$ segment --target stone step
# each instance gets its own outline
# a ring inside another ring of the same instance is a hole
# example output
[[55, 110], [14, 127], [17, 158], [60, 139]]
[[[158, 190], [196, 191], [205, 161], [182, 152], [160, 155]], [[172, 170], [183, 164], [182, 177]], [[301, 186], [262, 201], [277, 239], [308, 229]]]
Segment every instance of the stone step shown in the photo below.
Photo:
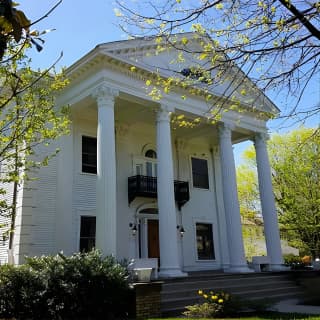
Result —
[[[264, 299], [265, 298], [271, 299], [276, 298], [279, 296], [295, 294], [295, 295], [303, 293], [296, 286], [286, 287], [282, 287], [275, 289], [265, 289], [263, 288], [251, 290], [243, 287], [236, 292], [232, 291], [228, 291], [228, 293], [232, 293], [234, 296], [238, 296], [242, 298], [250, 300], [250, 299], [255, 300], [260, 298]], [[204, 301], [206, 301], [197, 294], [189, 294], [177, 296], [171, 295], [173, 296], [163, 296], [163, 293], [161, 296], [163, 304], [169, 304], [172, 302], [184, 300]]]
[[[182, 298], [170, 301], [165, 301], [161, 303], [161, 312], [162, 316], [177, 315], [181, 315], [182, 312], [186, 310], [185, 307], [189, 305], [192, 305], [203, 301], [198, 298], [194, 298], [190, 297], [188, 298]], [[275, 294], [268, 296], [267, 299], [262, 299], [267, 302], [271, 302], [275, 301], [276, 302], [289, 299], [301, 299], [303, 296], [303, 292], [299, 291], [293, 291], [289, 293], [288, 292]], [[249, 299], [247, 300], [251, 300], [262, 301], [261, 297], [256, 297], [253, 299]]]
[[248, 300], [277, 301], [294, 298], [302, 298], [303, 292], [295, 282], [290, 280], [287, 273], [272, 273], [238, 274], [227, 274], [211, 272], [202, 272], [200, 273], [189, 274], [188, 278], [172, 279], [166, 280], [162, 287], [161, 298], [161, 309], [163, 315], [178, 315], [185, 310], [185, 306], [194, 304], [204, 300], [197, 293], [199, 289], [206, 291], [216, 291], [221, 290]]
[[161, 294], [162, 299], [165, 300], [173, 298], [192, 297], [198, 297], [198, 290], [200, 289], [207, 292], [212, 291], [214, 292], [219, 291], [224, 291], [230, 293], [236, 294], [236, 293], [240, 294], [244, 292], [253, 292], [253, 293], [261, 291], [266, 292], [271, 292], [275, 291], [275, 284], [276, 286], [276, 293], [280, 290], [288, 290], [286, 291], [297, 289], [296, 285], [293, 285], [291, 281], [283, 281], [276, 283], [264, 283], [260, 284], [254, 283], [250, 283], [237, 285], [219, 286], [221, 287], [214, 286], [198, 287], [193, 290], [188, 290], [182, 288], [173, 290], [172, 289], [168, 290], [163, 290]]
[[189, 279], [185, 281], [173, 282], [165, 282], [163, 286], [163, 290], [167, 291], [172, 290], [176, 290], [176, 291], [180, 289], [184, 290], [189, 289], [187, 290], [204, 289], [217, 289], [221, 288], [237, 286], [246, 285], [253, 285], [255, 284], [260, 285], [264, 284], [265, 285], [276, 285], [282, 282], [288, 282], [289, 280], [283, 277], [277, 276], [268, 276], [264, 278], [259, 277], [245, 278], [217, 278], [219, 279], [213, 278], [209, 278], [205, 280], [201, 279]]

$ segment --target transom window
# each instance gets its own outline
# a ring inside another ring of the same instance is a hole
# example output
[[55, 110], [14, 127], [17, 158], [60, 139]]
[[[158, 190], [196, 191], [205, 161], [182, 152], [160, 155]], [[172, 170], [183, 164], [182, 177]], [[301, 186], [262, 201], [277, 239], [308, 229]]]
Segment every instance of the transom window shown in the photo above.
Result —
[[157, 158], [157, 154], [154, 150], [150, 149], [145, 152], [145, 157], [147, 158], [151, 158], [155, 159]]
[[207, 160], [205, 159], [201, 159], [192, 157], [191, 159], [192, 163], [192, 173], [193, 187], [205, 189], [209, 189], [208, 168]]
[[212, 224], [204, 223], [196, 223], [196, 233], [197, 247], [197, 251], [198, 259], [201, 260], [213, 260], [215, 259], [214, 248], [213, 239], [212, 228]]
[[92, 250], [95, 246], [96, 234], [96, 217], [88, 216], [81, 216], [80, 227], [80, 244], [79, 246], [80, 252], [88, 252]]
[[97, 139], [93, 137], [83, 136], [82, 137], [82, 172], [96, 174], [97, 172]]

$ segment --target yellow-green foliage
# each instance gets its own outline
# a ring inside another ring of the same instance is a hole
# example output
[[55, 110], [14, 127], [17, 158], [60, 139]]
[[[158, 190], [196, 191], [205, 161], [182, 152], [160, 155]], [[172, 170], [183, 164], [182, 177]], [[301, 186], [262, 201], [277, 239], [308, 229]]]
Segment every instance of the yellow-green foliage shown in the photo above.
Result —
[[[1, 169], [0, 183], [18, 183], [31, 177], [30, 172], [32, 168], [32, 178], [36, 177], [35, 168], [48, 164], [49, 159], [59, 151], [46, 148], [52, 141], [69, 132], [69, 110], [67, 106], [59, 107], [55, 105], [55, 96], [69, 83], [62, 73], [56, 73], [54, 69], [33, 71], [30, 66], [30, 60], [26, 55], [27, 45], [20, 47], [18, 52], [14, 44], [10, 43], [3, 60], [0, 64], [0, 158]], [[14, 203], [7, 203], [4, 197], [0, 203], [0, 211], [9, 217]], [[1, 194], [5, 194], [5, 189], [0, 189]], [[42, 150], [38, 152], [40, 145]]]

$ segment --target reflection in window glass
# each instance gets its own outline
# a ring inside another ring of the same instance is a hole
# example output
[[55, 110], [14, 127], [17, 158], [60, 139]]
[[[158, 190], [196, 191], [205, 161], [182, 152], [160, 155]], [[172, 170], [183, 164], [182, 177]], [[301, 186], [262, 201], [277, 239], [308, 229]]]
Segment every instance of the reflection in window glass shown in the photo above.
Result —
[[196, 223], [196, 229], [197, 249], [198, 259], [201, 260], [211, 260], [215, 259], [214, 250], [213, 238], [212, 231], [212, 224], [202, 223]]
[[150, 177], [154, 176], [153, 175], [153, 169], [152, 171], [153, 164], [151, 162], [147, 162], [146, 165], [146, 175]]
[[97, 139], [92, 137], [82, 136], [82, 172], [91, 173], [97, 173]]
[[157, 157], [157, 155], [155, 151], [151, 149], [147, 150], [145, 153], [145, 157], [150, 158], [156, 159]]
[[79, 245], [80, 252], [86, 252], [90, 251], [95, 247], [96, 227], [96, 217], [88, 216], [81, 216], [80, 227], [80, 247]]
[[191, 157], [192, 164], [192, 168], [193, 186], [197, 188], [208, 189], [209, 189], [208, 171], [208, 167], [207, 160], [203, 159], [195, 158]]

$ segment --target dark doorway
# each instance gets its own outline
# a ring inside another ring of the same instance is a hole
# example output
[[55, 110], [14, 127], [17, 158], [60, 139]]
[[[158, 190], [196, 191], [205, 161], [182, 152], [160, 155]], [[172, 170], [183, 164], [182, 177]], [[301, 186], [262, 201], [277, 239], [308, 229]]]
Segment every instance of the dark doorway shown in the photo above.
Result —
[[159, 224], [158, 220], [148, 220], [148, 257], [151, 258], [160, 258], [159, 241]]

